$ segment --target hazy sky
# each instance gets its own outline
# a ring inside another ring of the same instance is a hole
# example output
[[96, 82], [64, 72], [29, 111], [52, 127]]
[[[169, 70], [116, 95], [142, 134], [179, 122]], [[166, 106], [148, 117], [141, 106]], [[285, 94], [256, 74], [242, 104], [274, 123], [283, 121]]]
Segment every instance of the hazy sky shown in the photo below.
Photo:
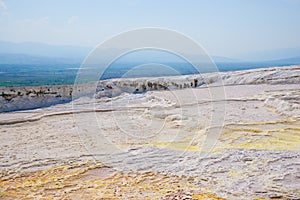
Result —
[[271, 49], [300, 47], [300, 0], [185, 0], [126, 0], [108, 0], [104, 1], [96, 0], [23, 0], [0, 0], [0, 40], [18, 42], [29, 41], [44, 42], [54, 44], [66, 44], [71, 45], [94, 46], [108, 38], [121, 32], [136, 28], [149, 27], [158, 27], [172, 29], [187, 35], [195, 40], [207, 49], [210, 54], [233, 57], [239, 54], [254, 51]]

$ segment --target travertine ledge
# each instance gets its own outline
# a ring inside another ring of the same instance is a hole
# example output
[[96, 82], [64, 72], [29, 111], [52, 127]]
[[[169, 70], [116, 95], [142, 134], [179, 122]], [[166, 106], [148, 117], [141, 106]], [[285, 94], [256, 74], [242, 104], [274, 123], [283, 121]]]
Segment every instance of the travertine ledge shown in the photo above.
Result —
[[0, 87], [0, 112], [4, 112], [45, 107], [57, 104], [69, 102], [73, 99], [83, 96], [95, 96], [96, 98], [107, 97], [113, 97], [118, 96], [123, 93], [141, 93], [153, 90], [168, 90], [189, 88], [210, 86], [225, 85], [263, 84], [300, 84], [300, 66], [289, 66], [287, 67], [279, 67], [228, 72], [213, 73], [192, 75], [149, 78], [137, 78], [115, 79], [100, 81], [97, 83], [92, 83], [81, 85], [42, 86], [22, 87]]

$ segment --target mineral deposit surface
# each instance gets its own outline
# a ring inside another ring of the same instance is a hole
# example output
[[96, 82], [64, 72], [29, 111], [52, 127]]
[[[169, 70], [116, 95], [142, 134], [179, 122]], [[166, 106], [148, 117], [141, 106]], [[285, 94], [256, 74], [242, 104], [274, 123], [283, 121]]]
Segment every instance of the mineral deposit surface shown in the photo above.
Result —
[[[210, 74], [173, 77], [107, 80], [98, 83], [94, 98], [81, 96], [71, 101], [69, 85], [59, 89], [43, 87], [34, 92], [37, 88], [26, 88], [2, 89], [1, 104], [3, 110], [20, 106], [33, 97], [37, 103], [41, 97], [48, 103], [35, 109], [0, 113], [0, 199], [300, 199], [300, 66], [285, 67]], [[67, 103], [57, 105], [56, 98], [65, 98]], [[56, 105], [48, 106], [53, 100]], [[25, 91], [30, 92], [27, 96]]]

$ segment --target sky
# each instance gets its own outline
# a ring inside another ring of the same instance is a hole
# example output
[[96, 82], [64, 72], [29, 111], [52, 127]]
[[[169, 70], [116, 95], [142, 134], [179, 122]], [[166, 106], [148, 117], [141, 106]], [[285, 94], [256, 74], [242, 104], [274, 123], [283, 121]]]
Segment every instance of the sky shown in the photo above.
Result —
[[0, 0], [0, 41], [24, 42], [26, 41], [68, 45], [94, 46], [117, 34], [134, 29], [146, 27], [156, 27], [174, 30], [186, 35], [202, 45], [210, 54], [228, 57], [236, 57], [241, 54], [274, 49], [289, 48], [300, 48], [300, 0], [179, 0], [83, 0], [28, 0], [24, 1], [16, 0]]

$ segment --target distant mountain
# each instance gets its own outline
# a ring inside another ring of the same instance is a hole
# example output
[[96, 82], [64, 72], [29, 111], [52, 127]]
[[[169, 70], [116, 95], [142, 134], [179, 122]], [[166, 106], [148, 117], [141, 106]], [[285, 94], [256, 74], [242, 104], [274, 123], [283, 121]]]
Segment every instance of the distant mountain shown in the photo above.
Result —
[[81, 59], [85, 58], [92, 49], [91, 47], [72, 46], [66, 45], [53, 45], [42, 43], [34, 42], [30, 42], [16, 43], [12, 42], [0, 41], [0, 53], [5, 54], [22, 54], [38, 56], [50, 57], [67, 58], [74, 58]]
[[243, 60], [236, 59], [224, 57], [218, 56], [211, 56], [212, 60], [217, 63], [232, 63], [243, 62]]
[[274, 60], [264, 61], [268, 63], [281, 64], [291, 65], [294, 64], [300, 64], [300, 56], [295, 57], [287, 58]]
[[[150, 63], [154, 61], [158, 63], [186, 63], [187, 61], [181, 57], [169, 52], [161, 50], [143, 50], [139, 51], [135, 51], [130, 53], [125, 56], [122, 56], [120, 59], [121, 62], [136, 62], [145, 63], [150, 62]], [[206, 55], [196, 55], [190, 54], [189, 56], [190, 62], [193, 62], [210, 61], [208, 56]], [[210, 58], [215, 62], [239, 62], [239, 60], [224, 57], [218, 56], [211, 56]]]
[[[55, 60], [70, 58], [74, 59], [83, 60], [89, 53], [93, 48], [91, 47], [74, 46], [66, 45], [54, 45], [36, 42], [27, 42], [17, 43], [4, 41], [0, 41], [0, 51], [1, 57], [0, 63], [6, 62], [11, 62], [20, 64], [26, 60], [25, 58], [29, 59], [25, 62], [36, 61], [40, 60], [44, 62], [51, 57], [57, 58]], [[164, 63], [169, 62], [184, 62], [182, 59], [169, 53], [164, 52], [150, 51], [144, 50], [146, 51], [136, 51], [138, 52], [128, 54], [126, 57], [122, 58], [125, 62], [130, 62], [134, 60], [138, 62], [145, 62], [154, 60], [159, 61]], [[239, 60], [235, 59], [218, 56], [212, 56], [211, 58], [216, 62], [239, 62]], [[110, 49], [109, 52], [104, 52], [100, 55], [104, 56], [109, 55], [113, 52], [119, 51], [115, 49]], [[192, 55], [196, 61], [197, 59], [197, 55]], [[17, 59], [11, 61], [8, 59]], [[7, 57], [4, 56], [7, 55]]]
[[299, 57], [300, 55], [300, 47], [296, 48], [286, 48], [278, 49], [266, 50], [249, 53], [238, 55], [237, 57], [244, 60], [252, 62], [261, 61], [279, 60], [283, 60], [287, 58], [292, 58]]
[[83, 60], [84, 59], [76, 58], [65, 58], [53, 57], [41, 56], [22, 54], [21, 54], [1, 53], [0, 54], [0, 64], [9, 64], [28, 65], [56, 65], [71, 64], [75, 64], [80, 65], [80, 64]]
[[[74, 46], [64, 45], [53, 45], [35, 42], [27, 42], [19, 43], [0, 41], [0, 64], [75, 64], [80, 64], [93, 48], [91, 47]], [[243, 55], [236, 59], [218, 56], [211, 56], [211, 59], [216, 63], [227, 64], [234, 63], [232, 64], [243, 63], [267, 63], [276, 65], [278, 64], [283, 65], [296, 64], [300, 64], [300, 48], [294, 48], [290, 49], [281, 49], [257, 52]], [[160, 63], [185, 63], [186, 61], [180, 57], [169, 52], [157, 50], [144, 50], [140, 51], [135, 51], [120, 57], [118, 61], [128, 63], [132, 62], [144, 64], [153, 62]], [[119, 49], [108, 49], [110, 50], [100, 51], [97, 53], [101, 54], [101, 58], [109, 58], [113, 55], [118, 54]], [[191, 55], [189, 57], [195, 61], [207, 61], [207, 56]], [[95, 57], [98, 63], [99, 57]]]

